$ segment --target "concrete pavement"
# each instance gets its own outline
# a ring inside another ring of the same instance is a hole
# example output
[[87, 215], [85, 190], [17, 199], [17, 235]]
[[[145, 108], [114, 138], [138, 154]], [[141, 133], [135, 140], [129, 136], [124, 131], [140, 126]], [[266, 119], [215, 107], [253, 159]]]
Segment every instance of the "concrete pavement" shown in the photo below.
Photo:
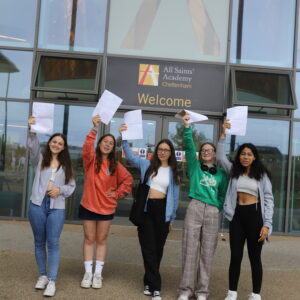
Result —
[[[109, 239], [109, 249], [103, 275], [104, 277], [103, 288], [99, 290], [80, 288], [80, 282], [83, 275], [82, 250], [82, 226], [66, 224], [61, 239], [61, 261], [57, 285], [57, 292], [54, 298], [58, 300], [70, 299], [74, 300], [89, 299], [116, 299], [151, 300], [142, 293], [142, 282], [143, 270], [142, 259], [137, 238], [136, 228], [132, 226], [112, 225]], [[37, 269], [33, 253], [33, 238], [29, 222], [13, 221], [0, 221], [0, 299], [28, 300], [43, 299], [42, 292], [34, 290], [34, 285], [38, 276]], [[300, 237], [272, 236], [270, 243], [265, 244], [263, 251], [264, 279], [262, 293], [262, 300], [300, 300]], [[176, 299], [176, 290], [180, 279], [181, 265], [181, 229], [174, 229], [169, 235], [165, 248], [161, 269], [163, 283], [162, 300]], [[209, 300], [223, 300], [227, 290], [228, 281], [227, 276], [229, 260], [228, 236], [226, 241], [219, 241], [215, 257], [213, 270], [210, 283], [210, 293]], [[239, 287], [239, 300], [247, 300], [251, 289], [251, 275], [246, 250], [245, 252]], [[120, 223], [117, 219], [114, 223]]]

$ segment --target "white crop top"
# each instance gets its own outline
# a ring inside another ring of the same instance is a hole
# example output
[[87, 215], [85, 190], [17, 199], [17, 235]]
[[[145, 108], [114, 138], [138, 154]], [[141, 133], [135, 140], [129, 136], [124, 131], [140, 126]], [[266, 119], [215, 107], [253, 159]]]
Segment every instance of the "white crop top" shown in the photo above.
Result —
[[248, 176], [242, 175], [244, 176], [239, 176], [238, 180], [237, 181], [237, 192], [241, 192], [245, 193], [258, 197], [258, 184], [257, 180]]
[[154, 178], [152, 174], [151, 177], [151, 183], [150, 188], [161, 192], [165, 194], [167, 193], [167, 189], [169, 184], [169, 173], [170, 167], [160, 167], [159, 166], [157, 175]]

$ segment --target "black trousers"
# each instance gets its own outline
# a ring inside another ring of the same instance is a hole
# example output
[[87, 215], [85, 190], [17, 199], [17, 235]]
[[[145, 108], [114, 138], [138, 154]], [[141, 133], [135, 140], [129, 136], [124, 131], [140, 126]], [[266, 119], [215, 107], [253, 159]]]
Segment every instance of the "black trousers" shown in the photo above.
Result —
[[261, 258], [261, 254], [263, 242], [258, 242], [260, 231], [263, 225], [260, 202], [256, 204], [246, 205], [237, 205], [233, 219], [230, 223], [229, 227], [230, 231], [230, 241], [231, 257], [229, 271], [229, 289], [233, 291], [237, 291], [238, 284], [245, 241], [247, 241], [248, 254], [251, 266], [252, 278], [253, 293], [260, 293], [262, 282], [262, 276], [263, 274]]
[[138, 227], [138, 235], [142, 253], [145, 271], [144, 278], [144, 285], [149, 285], [151, 292], [161, 290], [161, 278], [159, 270], [160, 264], [163, 254], [163, 250], [169, 231], [169, 222], [165, 222], [166, 199], [148, 199], [147, 208], [147, 213], [145, 213], [145, 217], [144, 224]]

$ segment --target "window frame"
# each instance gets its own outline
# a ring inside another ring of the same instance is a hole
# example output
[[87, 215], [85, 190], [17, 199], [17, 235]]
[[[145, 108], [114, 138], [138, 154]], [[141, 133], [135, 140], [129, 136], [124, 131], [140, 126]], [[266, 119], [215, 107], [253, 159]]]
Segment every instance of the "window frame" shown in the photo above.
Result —
[[[58, 92], [78, 94], [98, 95], [100, 86], [101, 69], [101, 65], [103, 61], [103, 56], [90, 55], [68, 54], [46, 52], [36, 52], [36, 63], [34, 64], [33, 77], [31, 89], [34, 93], [34, 98], [41, 98], [36, 96], [36, 92], [40, 91], [49, 92]], [[41, 62], [44, 57], [72, 59], [93, 60], [97, 62], [96, 68], [95, 85], [93, 90], [83, 90], [75, 89], [61, 88], [41, 87], [36, 84], [37, 80], [38, 73]]]
[[[230, 66], [230, 71], [231, 79], [230, 77], [232, 93], [232, 97], [231, 101], [233, 106], [244, 105], [254, 107], [259, 107], [259, 106], [267, 108], [276, 108], [294, 110], [298, 108], [297, 105], [295, 89], [294, 81], [292, 75], [292, 71], [284, 70], [276, 70], [261, 68], [248, 68]], [[242, 101], [238, 100], [237, 96], [236, 79], [236, 71], [249, 72], [261, 73], [270, 74], [284, 75], [288, 75], [288, 80], [291, 94], [291, 98], [292, 104], [270, 104], [262, 102], [258, 102], [254, 103], [249, 101]]]

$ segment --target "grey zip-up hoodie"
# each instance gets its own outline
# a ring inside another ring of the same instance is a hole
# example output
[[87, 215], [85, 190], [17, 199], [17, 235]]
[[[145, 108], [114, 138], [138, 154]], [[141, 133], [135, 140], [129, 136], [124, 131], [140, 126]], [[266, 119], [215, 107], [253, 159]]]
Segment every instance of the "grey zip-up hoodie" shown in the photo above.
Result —
[[[29, 150], [30, 158], [35, 170], [35, 175], [32, 189], [32, 193], [30, 199], [33, 204], [40, 206], [47, 191], [48, 184], [50, 180], [51, 176], [51, 168], [49, 167], [41, 170], [41, 165], [43, 158], [41, 153], [40, 146], [38, 139], [35, 133], [30, 132], [28, 136], [28, 142], [27, 142]], [[65, 184], [65, 173], [63, 168], [59, 168], [55, 177], [54, 183], [53, 187], [59, 187], [61, 193], [55, 198], [50, 198], [50, 209], [65, 209], [65, 198], [70, 196], [74, 191], [76, 186], [75, 181], [73, 178], [68, 182], [70, 183]]]
[[[272, 221], [274, 209], [274, 200], [272, 190], [272, 185], [268, 176], [265, 173], [259, 181], [258, 180], [259, 197], [261, 204], [261, 208], [264, 225], [269, 228], [269, 236], [272, 232]], [[232, 220], [234, 215], [237, 201], [237, 178], [231, 178], [228, 187], [225, 199], [224, 208], [224, 213], [226, 218], [230, 221]], [[217, 153], [216, 157], [218, 165], [223, 168], [226, 173], [230, 174], [232, 164], [226, 156], [225, 151], [225, 139], [220, 139], [217, 145]]]

